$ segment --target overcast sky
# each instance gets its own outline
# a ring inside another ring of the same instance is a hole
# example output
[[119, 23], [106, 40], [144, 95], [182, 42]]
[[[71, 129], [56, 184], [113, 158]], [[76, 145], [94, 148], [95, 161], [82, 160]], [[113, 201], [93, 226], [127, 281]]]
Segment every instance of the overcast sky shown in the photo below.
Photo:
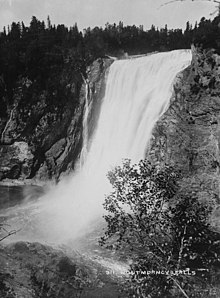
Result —
[[103, 26], [107, 23], [117, 23], [121, 20], [127, 25], [144, 25], [144, 29], [149, 29], [152, 24], [159, 28], [167, 24], [169, 28], [185, 28], [186, 21], [189, 21], [193, 24], [204, 16], [210, 19], [210, 13], [215, 10], [215, 4], [208, 1], [193, 1], [187, 0], [174, 3], [161, 7], [160, 5], [168, 0], [0, 0], [0, 29], [9, 24], [13, 21], [17, 22], [22, 20], [27, 26], [30, 22], [31, 16], [35, 16], [41, 20], [45, 20], [49, 14], [52, 24], [64, 24], [71, 27], [76, 21], [80, 29], [88, 27]]

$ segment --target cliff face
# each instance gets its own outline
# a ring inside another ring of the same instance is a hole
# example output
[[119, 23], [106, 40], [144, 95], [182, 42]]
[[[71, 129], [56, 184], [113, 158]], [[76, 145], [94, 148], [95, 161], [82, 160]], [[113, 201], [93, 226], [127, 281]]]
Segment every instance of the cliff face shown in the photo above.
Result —
[[211, 51], [208, 53], [202, 53], [194, 52], [191, 66], [178, 76], [174, 88], [174, 92], [170, 106], [166, 112], [157, 123], [154, 129], [149, 151], [148, 149], [148, 157], [155, 163], [171, 165], [182, 171], [181, 190], [185, 193], [196, 193], [201, 200], [209, 200], [211, 204], [219, 202], [220, 189], [219, 187], [220, 179], [219, 175], [220, 157], [220, 57]]
[[46, 86], [45, 90], [40, 90], [36, 83], [31, 81], [26, 78], [21, 78], [17, 85], [13, 95], [13, 101], [11, 104], [7, 98], [2, 99], [8, 104], [5, 116], [1, 117], [0, 128], [1, 143], [0, 144], [0, 179], [8, 178], [13, 179], [32, 178], [47, 179], [53, 177], [57, 178], [62, 170], [67, 167], [67, 160], [76, 155], [81, 140], [81, 129], [79, 123], [82, 117], [83, 105], [83, 97], [80, 91], [82, 81], [81, 77], [72, 77], [68, 72], [67, 68], [56, 79], [58, 86], [50, 90], [50, 86]]
[[106, 86], [106, 82], [109, 68], [113, 61], [112, 59], [98, 59], [89, 67], [87, 72], [88, 76], [88, 81], [87, 79], [88, 87], [88, 107], [89, 105], [88, 112], [88, 124], [87, 122], [88, 130], [88, 140], [91, 139], [93, 133], [96, 127], [96, 126], [99, 116], [102, 100], [104, 98]]
[[[39, 90], [36, 84], [26, 78], [21, 78], [14, 93], [12, 104], [6, 97], [1, 99], [5, 109], [1, 114], [0, 121], [0, 180], [9, 179], [24, 179], [33, 178], [43, 180], [54, 178], [59, 179], [60, 175], [73, 169], [82, 147], [82, 130], [83, 114], [86, 95], [93, 102], [91, 112], [93, 113], [97, 108], [98, 99], [102, 97], [104, 85], [104, 74], [110, 60], [99, 59], [92, 64], [88, 71], [88, 81], [83, 80], [83, 75], [71, 75], [71, 69], [67, 66], [55, 80], [58, 85], [52, 93], [49, 86], [44, 90]], [[94, 123], [94, 117], [90, 117]], [[1, 82], [3, 88], [4, 82]]]
[[[20, 81], [14, 96], [14, 102], [7, 111], [6, 115], [0, 117], [0, 181], [6, 178], [13, 179], [23, 179], [28, 178], [47, 179], [54, 178], [59, 179], [60, 175], [73, 169], [82, 147], [82, 133], [83, 113], [85, 105], [85, 99], [87, 98], [89, 107], [88, 112], [88, 139], [92, 136], [98, 117], [102, 99], [104, 95], [107, 71], [112, 62], [112, 59], [98, 59], [87, 70], [88, 77], [86, 81], [82, 76], [77, 77], [71, 77], [71, 69], [65, 69], [60, 78], [63, 88], [58, 97], [54, 95], [58, 100], [51, 98], [43, 91], [37, 92], [33, 82], [24, 79]], [[220, 135], [220, 57], [212, 52], [200, 53], [194, 52], [192, 65], [178, 76], [175, 83], [173, 96], [169, 108], [157, 123], [154, 129], [147, 156], [155, 163], [172, 165], [181, 170], [183, 177], [181, 181], [181, 189], [185, 192], [195, 192], [203, 199], [208, 199], [213, 202], [217, 202], [219, 197]]]

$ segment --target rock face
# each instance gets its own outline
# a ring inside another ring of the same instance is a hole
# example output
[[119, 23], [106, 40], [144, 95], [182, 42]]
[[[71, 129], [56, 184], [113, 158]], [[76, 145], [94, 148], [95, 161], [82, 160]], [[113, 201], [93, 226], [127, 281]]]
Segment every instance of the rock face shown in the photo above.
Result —
[[16, 242], [0, 248], [0, 298], [35, 298], [44, 297], [53, 298], [57, 297], [62, 298], [103, 298], [111, 298], [128, 297], [120, 293], [121, 288], [119, 284], [119, 279], [107, 273], [105, 268], [91, 260], [84, 258], [77, 253], [73, 252], [69, 255], [61, 251], [39, 243]]
[[98, 111], [98, 100], [104, 92], [104, 74], [106, 69], [110, 64], [111, 59], [99, 59], [92, 64], [88, 71], [88, 81], [84, 80], [82, 75], [71, 75], [71, 69], [67, 66], [56, 80], [60, 85], [51, 94], [49, 86], [44, 90], [39, 90], [35, 83], [25, 78], [20, 79], [18, 86], [13, 95], [13, 103], [9, 103], [7, 97], [0, 100], [6, 104], [5, 113], [1, 112], [0, 123], [0, 181], [6, 178], [11, 179], [25, 179], [34, 178], [39, 180], [58, 179], [62, 173], [67, 173], [73, 169], [82, 147], [83, 137], [82, 132], [83, 114], [86, 96], [92, 101], [91, 116], [96, 108]]
[[88, 69], [88, 106], [89, 104], [88, 113], [88, 139], [90, 139], [95, 129], [99, 115], [100, 110], [102, 101], [103, 97], [104, 98], [106, 86], [106, 82], [108, 73], [108, 70], [110, 66], [113, 62], [113, 60], [109, 59], [97, 59]]
[[10, 145], [4, 145], [0, 146], [0, 166], [1, 164], [0, 180], [6, 176], [11, 179], [24, 178], [30, 175], [31, 166], [33, 162], [34, 157], [27, 143], [22, 141], [20, 142], [14, 142], [14, 144]]
[[18, 297], [22, 298], [39, 297], [55, 297], [59, 294], [59, 297], [68, 297], [68, 295], [72, 295], [72, 297], [79, 297], [79, 294], [82, 290], [82, 285], [80, 281], [81, 280], [83, 284], [83, 276], [86, 280], [86, 272], [83, 271], [67, 257], [62, 254], [62, 253], [37, 243], [33, 243], [17, 242], [16, 244], [10, 245], [3, 250], [2, 248], [0, 260], [1, 265], [0, 276], [0, 291], [1, 297]]
[[209, 200], [211, 204], [219, 202], [219, 191], [220, 179], [219, 175], [220, 157], [220, 57], [212, 52], [200, 53], [194, 51], [193, 56], [192, 65], [178, 76], [174, 88], [174, 94], [168, 109], [155, 126], [147, 156], [155, 163], [171, 165], [182, 171], [181, 190], [185, 193], [196, 193], [201, 200]]

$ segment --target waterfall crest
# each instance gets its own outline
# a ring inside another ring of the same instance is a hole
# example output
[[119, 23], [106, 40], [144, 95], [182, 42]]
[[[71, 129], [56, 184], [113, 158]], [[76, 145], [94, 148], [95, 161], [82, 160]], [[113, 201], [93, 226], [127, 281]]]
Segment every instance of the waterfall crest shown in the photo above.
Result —
[[[102, 203], [104, 200], [104, 194], [107, 194], [111, 189], [106, 177], [107, 172], [113, 167], [120, 164], [123, 158], [129, 158], [133, 162], [137, 162], [145, 156], [146, 147], [150, 139], [154, 125], [167, 108], [173, 91], [172, 86], [176, 75], [191, 63], [191, 50], [178, 50], [173, 52], [160, 53], [133, 59], [116, 61], [111, 65], [107, 81], [105, 96], [103, 100], [99, 117], [96, 129], [90, 142], [90, 147], [83, 165], [73, 176], [61, 182], [45, 196], [40, 201], [38, 208], [33, 213], [32, 222], [36, 221], [37, 230], [35, 237], [44, 238], [51, 241], [60, 242], [73, 237], [78, 236], [81, 231], [87, 227], [93, 219], [103, 213]], [[84, 145], [87, 146], [87, 140]]]

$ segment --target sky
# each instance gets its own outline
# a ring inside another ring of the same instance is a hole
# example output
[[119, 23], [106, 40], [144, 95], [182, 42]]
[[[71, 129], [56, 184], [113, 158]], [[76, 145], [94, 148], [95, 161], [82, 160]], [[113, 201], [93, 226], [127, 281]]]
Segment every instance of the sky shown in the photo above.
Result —
[[32, 16], [36, 16], [40, 20], [46, 20], [49, 14], [52, 24], [64, 24], [69, 27], [77, 23], [80, 30], [89, 27], [104, 26], [107, 22], [111, 24], [121, 21], [126, 25], [144, 25], [144, 29], [150, 29], [152, 24], [159, 28], [164, 27], [165, 23], [170, 28], [185, 28], [186, 21], [190, 21], [193, 25], [203, 17], [212, 18], [210, 15], [216, 8], [215, 3], [208, 1], [192, 1], [188, 0], [175, 2], [164, 6], [160, 6], [169, 0], [0, 0], [0, 30], [5, 26], [14, 22], [23, 21], [27, 25], [29, 24]]

